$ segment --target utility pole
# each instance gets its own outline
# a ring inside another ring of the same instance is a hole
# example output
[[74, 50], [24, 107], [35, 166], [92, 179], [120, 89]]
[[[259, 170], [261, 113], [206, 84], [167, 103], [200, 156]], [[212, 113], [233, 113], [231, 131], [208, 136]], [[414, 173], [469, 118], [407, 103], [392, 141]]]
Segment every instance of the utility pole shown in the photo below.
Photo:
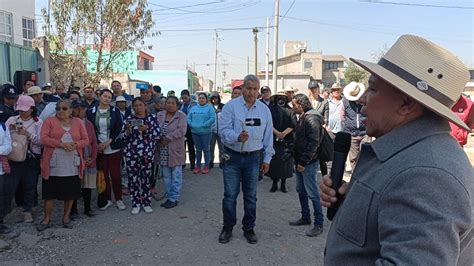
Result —
[[253, 31], [254, 37], [254, 69], [254, 74], [257, 75], [258, 67], [258, 59], [257, 61], [258, 55], [258, 37], [257, 35], [259, 31], [258, 28], [253, 28], [252, 33]]
[[222, 92], [225, 86], [226, 76], [226, 72], [225, 67], [227, 64], [226, 65], [226, 61], [227, 60], [223, 59], [223, 68], [222, 77], [223, 75], [222, 82]]
[[251, 73], [250, 72], [250, 71], [249, 68], [250, 70], [250, 65], [249, 56], [247, 56], [247, 74]]
[[269, 28], [270, 19], [271, 18], [267, 17], [266, 28], [266, 45], [265, 64], [265, 82], [266, 86], [269, 86], [269, 51], [270, 27]]
[[214, 70], [214, 82], [213, 91], [217, 91], [217, 62], [218, 52], [217, 48], [219, 39], [217, 31], [215, 33], [216, 44], [215, 42], [215, 53]]
[[278, 41], [279, 21], [279, 5], [280, 1], [279, 0], [275, 0], [275, 11], [274, 22], [275, 26], [274, 31], [274, 39], [273, 68], [272, 72], [273, 80], [273, 94], [277, 94], [278, 78]]

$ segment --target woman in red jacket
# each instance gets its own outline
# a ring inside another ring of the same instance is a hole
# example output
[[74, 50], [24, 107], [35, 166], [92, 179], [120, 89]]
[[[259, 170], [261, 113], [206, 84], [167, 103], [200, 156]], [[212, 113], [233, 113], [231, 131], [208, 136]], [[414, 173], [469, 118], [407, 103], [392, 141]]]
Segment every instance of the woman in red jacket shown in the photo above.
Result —
[[44, 147], [43, 154], [41, 161], [41, 175], [43, 179], [42, 188], [42, 195], [45, 202], [45, 215], [44, 219], [37, 227], [37, 231], [42, 231], [50, 227], [51, 216], [53, 211], [53, 204], [55, 199], [64, 201], [64, 212], [62, 222], [64, 228], [72, 228], [70, 221], [70, 212], [73, 201], [81, 196], [81, 179], [83, 175], [85, 164], [83, 157], [83, 151], [85, 146], [89, 144], [89, 140], [87, 134], [83, 121], [78, 118], [71, 117], [72, 112], [71, 103], [66, 100], [59, 100], [56, 106], [56, 115], [45, 120], [42, 127], [40, 141]]

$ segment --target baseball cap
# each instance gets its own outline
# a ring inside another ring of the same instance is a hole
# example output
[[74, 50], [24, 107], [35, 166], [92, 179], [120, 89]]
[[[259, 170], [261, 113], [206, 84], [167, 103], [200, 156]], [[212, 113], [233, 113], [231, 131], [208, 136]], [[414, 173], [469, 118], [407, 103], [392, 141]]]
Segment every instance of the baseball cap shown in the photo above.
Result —
[[124, 96], [117, 96], [115, 100], [115, 102], [126, 102], [127, 101]]
[[87, 107], [87, 103], [85, 101], [81, 100], [74, 100], [71, 104], [72, 108], [83, 107]]
[[48, 87], [52, 87], [52, 84], [50, 83], [47, 83], [43, 84], [42, 88], [43, 90]]
[[20, 95], [18, 99], [16, 105], [16, 110], [21, 111], [26, 111], [30, 110], [31, 107], [35, 106], [35, 103], [33, 98], [27, 95]]
[[2, 93], [2, 97], [13, 99], [18, 97], [18, 95], [16, 91], [16, 87], [14, 85], [7, 83], [3, 85], [2, 85], [0, 89]]

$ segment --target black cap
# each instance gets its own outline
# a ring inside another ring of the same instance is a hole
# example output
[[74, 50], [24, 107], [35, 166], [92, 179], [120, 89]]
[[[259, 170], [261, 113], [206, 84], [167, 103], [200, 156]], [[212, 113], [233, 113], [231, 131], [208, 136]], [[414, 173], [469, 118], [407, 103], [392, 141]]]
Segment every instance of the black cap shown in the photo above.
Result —
[[308, 85], [308, 87], [309, 89], [314, 88], [319, 88], [319, 85], [317, 81], [315, 80], [311, 80]]
[[87, 103], [85, 101], [81, 100], [74, 100], [71, 104], [72, 108], [83, 107], [87, 107]]
[[161, 87], [157, 85], [155, 85], [154, 87], [153, 85], [153, 90], [158, 93], [161, 93]]
[[14, 85], [8, 83], [1, 86], [0, 89], [2, 93], [2, 98], [17, 98], [18, 96], [16, 88]]

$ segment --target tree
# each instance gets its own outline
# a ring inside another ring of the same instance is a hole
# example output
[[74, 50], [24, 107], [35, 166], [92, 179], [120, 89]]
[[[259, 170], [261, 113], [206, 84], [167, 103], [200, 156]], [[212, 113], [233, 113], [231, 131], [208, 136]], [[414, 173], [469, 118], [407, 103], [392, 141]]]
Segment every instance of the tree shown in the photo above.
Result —
[[133, 50], [137, 44], [144, 44], [143, 40], [153, 24], [151, 10], [147, 10], [147, 0], [51, 0], [51, 10], [42, 9], [42, 14], [45, 20], [44, 31], [50, 45], [50, 52], [52, 64], [51, 75], [52, 82], [73, 83], [80, 78], [85, 83], [98, 85], [102, 79], [110, 79], [113, 69], [113, 63], [120, 59], [124, 51]]
[[358, 66], [351, 62], [349, 62], [348, 66], [344, 74], [345, 80], [348, 82], [346, 83], [352, 82], [352, 81], [365, 83], [368, 73], [362, 69], [358, 67]]

